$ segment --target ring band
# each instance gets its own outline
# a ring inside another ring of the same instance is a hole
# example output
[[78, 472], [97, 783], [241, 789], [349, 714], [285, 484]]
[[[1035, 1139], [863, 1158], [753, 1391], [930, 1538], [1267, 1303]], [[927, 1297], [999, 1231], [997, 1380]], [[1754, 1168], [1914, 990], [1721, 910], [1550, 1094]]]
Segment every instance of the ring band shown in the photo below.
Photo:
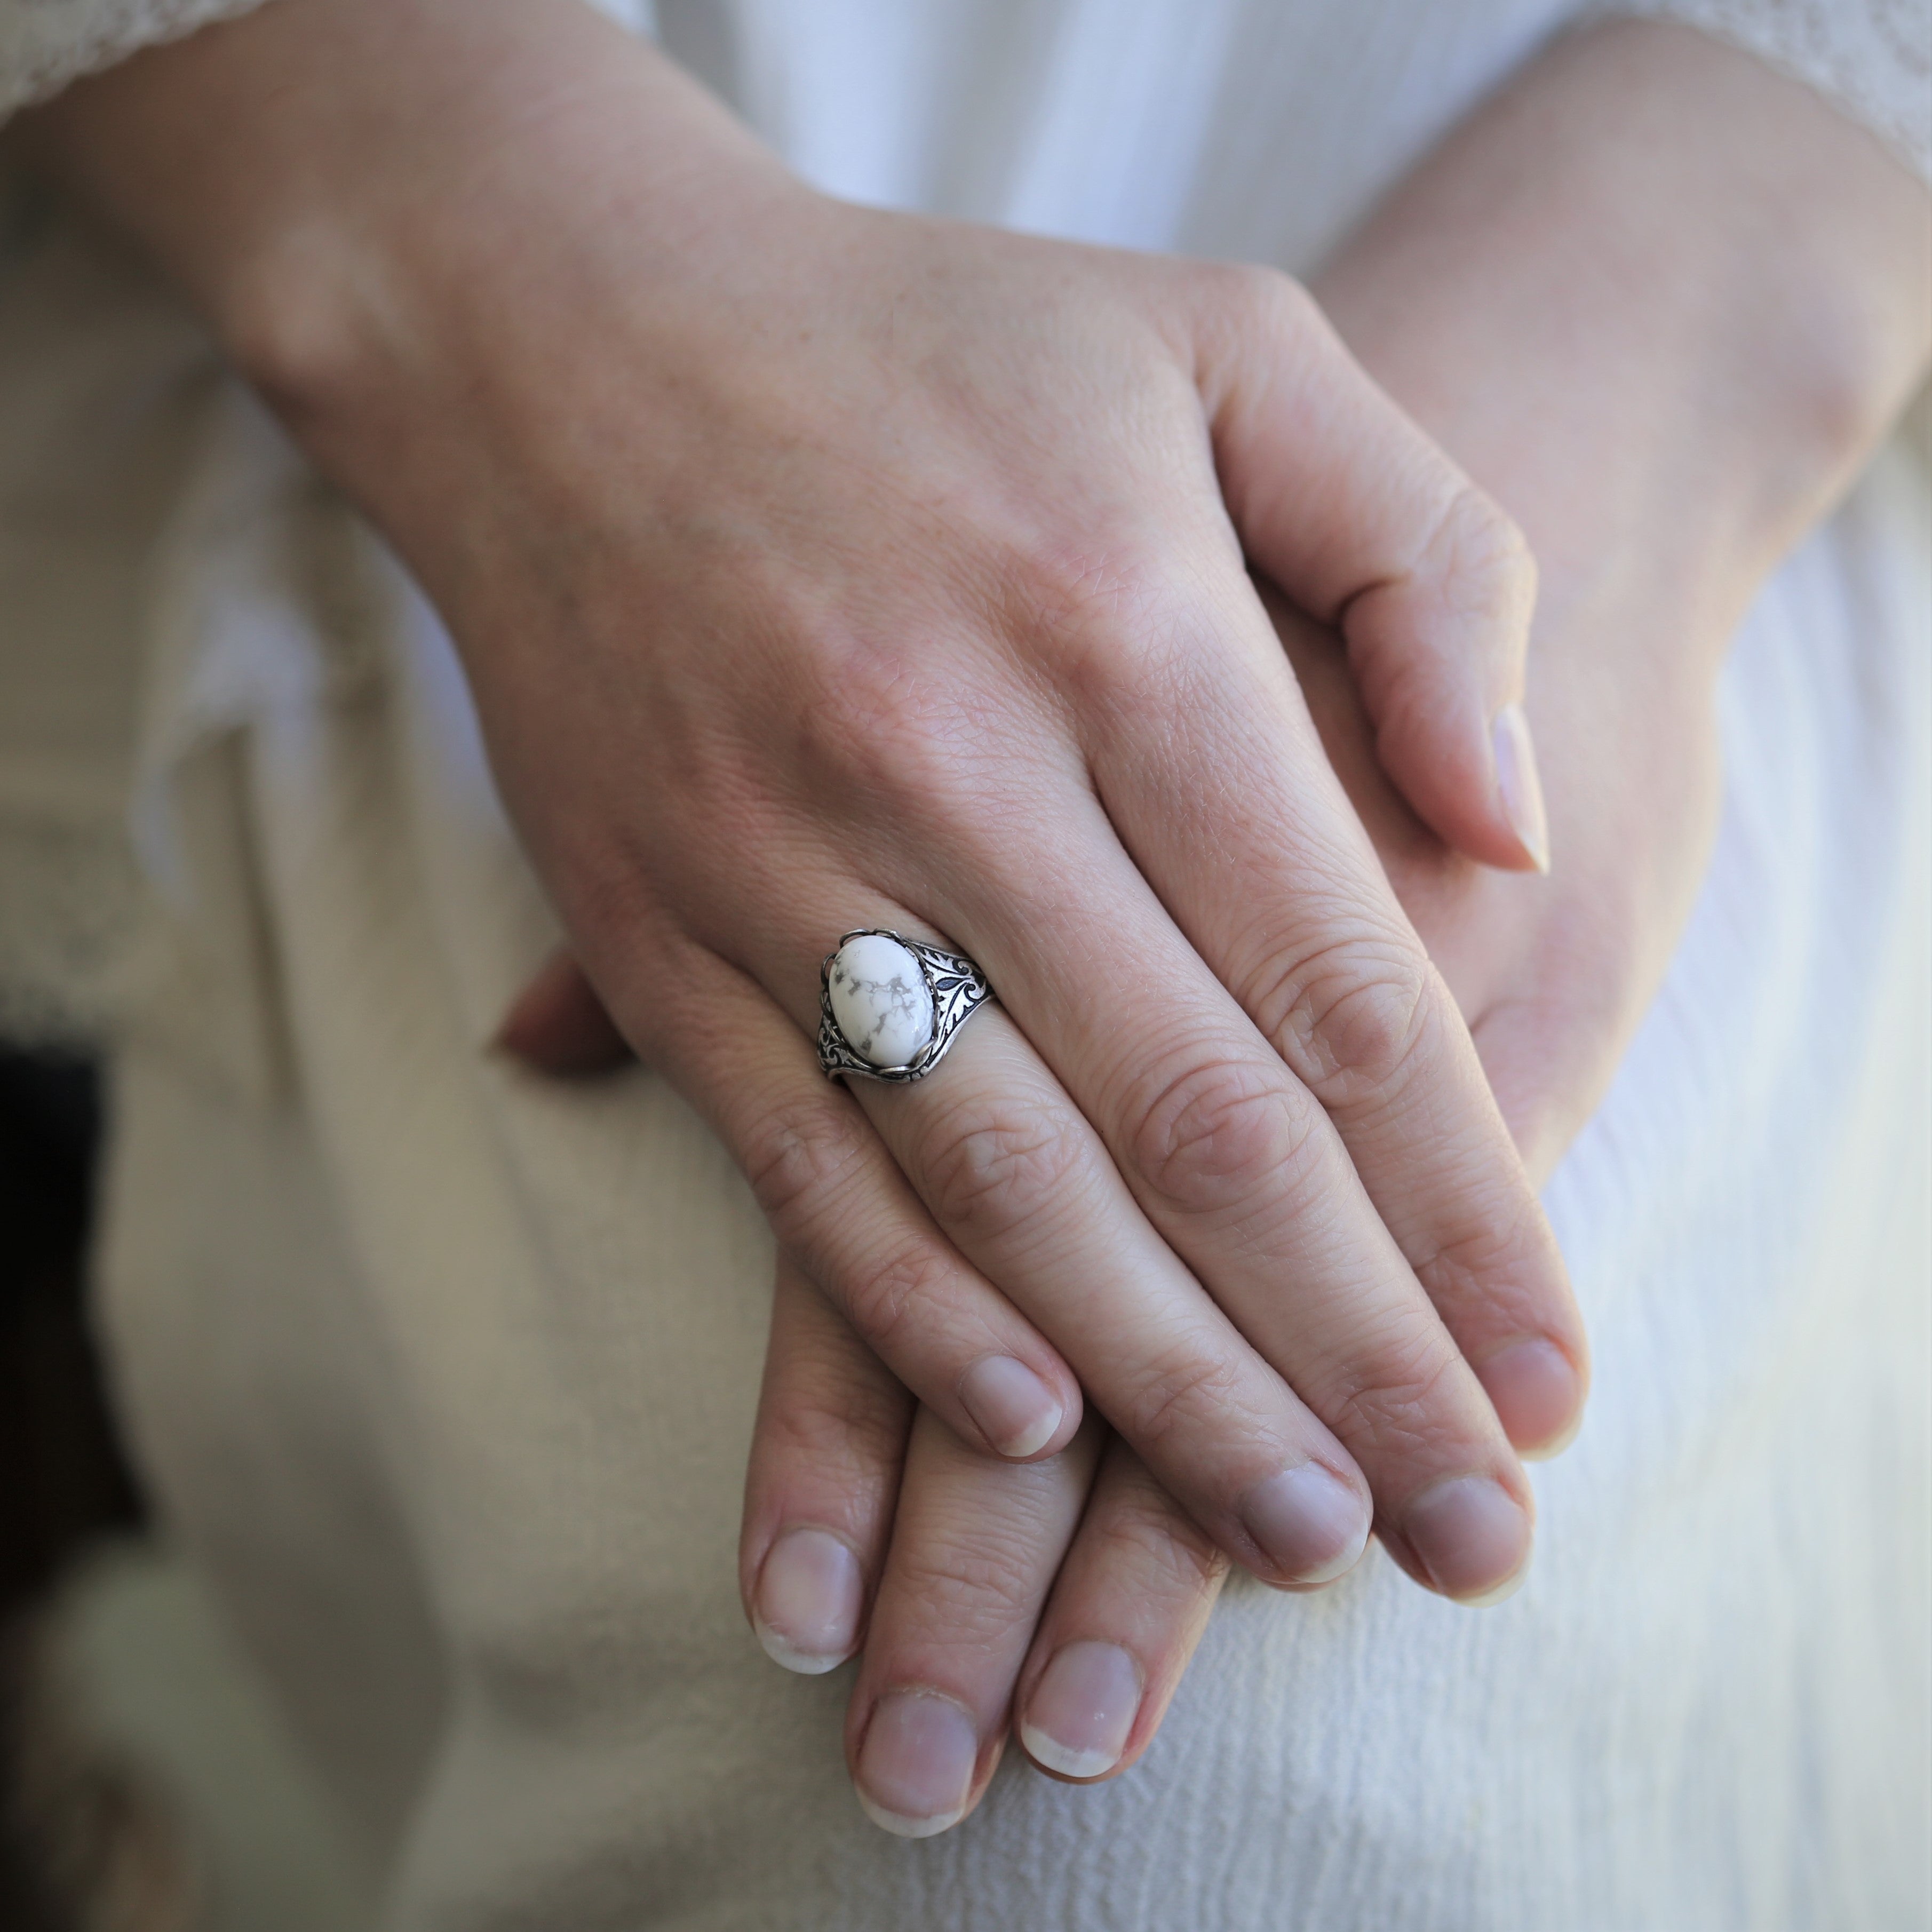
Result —
[[847, 932], [821, 968], [821, 1022], [818, 1042], [820, 1065], [829, 1078], [856, 1075], [889, 1082], [910, 1083], [932, 1072], [970, 1014], [995, 997], [984, 974], [968, 956], [884, 929], [862, 928]]

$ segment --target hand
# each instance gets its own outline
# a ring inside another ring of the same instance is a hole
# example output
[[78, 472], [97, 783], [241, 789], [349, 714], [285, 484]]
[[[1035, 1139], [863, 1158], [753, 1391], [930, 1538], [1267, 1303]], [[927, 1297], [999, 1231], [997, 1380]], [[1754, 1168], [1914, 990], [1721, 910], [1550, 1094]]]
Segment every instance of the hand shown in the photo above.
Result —
[[[977, 1456], [909, 1394], [790, 1259], [782, 1256], [741, 1538], [741, 1589], [767, 1652], [794, 1670], [825, 1671], [864, 1648], [848, 1709], [848, 1753], [860, 1802], [890, 1831], [920, 1837], [949, 1828], [974, 1806], [993, 1774], [1010, 1727], [1040, 1768], [1081, 1782], [1118, 1775], [1150, 1744], [1213, 1609], [1228, 1563], [1123, 1442], [1088, 1424], [1061, 1455], [1018, 1469]], [[1545, 1172], [1594, 1106], [1660, 974], [1701, 872], [1719, 776], [1706, 674], [1686, 676], [1638, 653], [1620, 661], [1592, 631], [1543, 638], [1536, 664], [1537, 729], [1556, 776], [1549, 802], [1565, 862], [1547, 878], [1504, 876], [1447, 850], [1388, 784], [1340, 644], [1273, 598], [1270, 604], [1327, 748], [1406, 904], [1458, 993], [1525, 1145]], [[1648, 594], [1633, 570], [1627, 612]]]
[[[319, 461], [361, 502], [416, 572], [458, 640], [504, 794], [589, 974], [623, 1034], [702, 1108], [753, 1181], [778, 1234], [898, 1378], [963, 1439], [1020, 1458], [1064, 1448], [1087, 1394], [1222, 1550], [1276, 1582], [1335, 1574], [1377, 1530], [1419, 1581], [1462, 1598], [1490, 1592], [1527, 1561], [1530, 1494], [1513, 1451], [1566, 1433], [1582, 1399], [1583, 1342], [1557, 1256], [1464, 1030], [1334, 778], [1244, 568], [1244, 551], [1345, 639], [1387, 768], [1433, 826], [1488, 862], [1528, 865], [1541, 843], [1516, 696], [1529, 578], [1514, 530], [1360, 374], [1304, 295], [1278, 276], [1081, 249], [829, 203], [797, 185], [660, 58], [580, 7], [500, 0], [288, 0], [79, 89], [50, 142], [176, 268]], [[930, 1083], [847, 1094], [824, 1081], [811, 1050], [820, 957], [851, 926], [933, 932], [975, 955], [1000, 992]], [[1498, 718], [1515, 781], [1514, 824], [1490, 747]], [[220, 128], [219, 166], [203, 168], [200, 128]]]
[[[1923, 197], [1885, 158], [1819, 104], [1744, 59], [1666, 28], [1594, 35], [1558, 50], [1460, 135], [1334, 266], [1323, 289], [1370, 361], [1522, 514], [1552, 572], [1533, 663], [1535, 725], [1554, 775], [1550, 806], [1564, 862], [1550, 880], [1502, 878], [1447, 853], [1386, 783], [1334, 641], [1273, 607], [1324, 742], [1419, 929], [1456, 992], [1533, 1171], [1544, 1174], [1596, 1102], [1664, 968], [1701, 874], [1719, 788], [1712, 698], [1725, 640], [1761, 576], [1856, 464], [1924, 366]], [[1000, 1754], [1010, 1717], [1029, 1755], [1057, 1776], [1113, 1776], [1152, 1738], [1225, 1574], [1220, 1558], [1118, 1442], [1106, 1448], [1083, 1517], [1079, 1503], [1098, 1445], [1081, 1444], [1058, 1479], [972, 1462], [923, 1414], [904, 1460], [904, 1397], [794, 1271], [781, 1264], [766, 1392], [748, 1484], [741, 1568], [748, 1611], [781, 1660], [825, 1667], [864, 1641], [847, 1730], [855, 1784], [880, 1822], [914, 1835], [944, 1828], [975, 1803]], [[1878, 326], [1838, 349], [1857, 373], [1790, 360], [1790, 335], [1815, 329], [1817, 292]], [[1710, 237], [1750, 232], [1762, 208], [1778, 214], [1769, 278], [1760, 252], [1726, 264]], [[1609, 256], [1632, 303], [1619, 310], [1587, 272]], [[1839, 398], [1826, 434], [1810, 406], [1821, 380]], [[870, 1402], [874, 1432], [848, 1434], [836, 1418]], [[1657, 317], [1690, 308], [1700, 325], [1673, 340]], [[1669, 202], [1642, 191], [1647, 166], [1671, 178]], [[1708, 278], [1694, 305], [1672, 284]]]
[[[788, 1258], [781, 1257], [741, 1539], [741, 1589], [762, 1643], [788, 1669], [820, 1672], [865, 1649], [848, 1707], [848, 1753], [861, 1802], [887, 1829], [921, 1837], [946, 1828], [977, 1802], [1011, 1727], [1032, 1760], [1056, 1776], [1083, 1780], [1118, 1775], [1150, 1744], [1214, 1606], [1228, 1563], [1124, 1443], [1088, 1424], [1062, 1454], [1020, 1469], [988, 1464], [913, 1398]], [[1718, 786], [1708, 652], [1658, 622], [1650, 579], [1636, 558], [1600, 622], [1541, 636], [1536, 664], [1537, 730], [1558, 778], [1548, 803], [1566, 860], [1548, 879], [1502, 875], [1452, 854], [1422, 826], [1386, 778], [1340, 645], [1270, 596], [1268, 604], [1327, 748], [1398, 890], [1457, 994], [1534, 1172], [1544, 1175], [1595, 1104], [1660, 975], [1701, 873]], [[526, 1001], [530, 1044], [549, 1068], [607, 1064], [626, 1051], [586, 982], [562, 958]]]

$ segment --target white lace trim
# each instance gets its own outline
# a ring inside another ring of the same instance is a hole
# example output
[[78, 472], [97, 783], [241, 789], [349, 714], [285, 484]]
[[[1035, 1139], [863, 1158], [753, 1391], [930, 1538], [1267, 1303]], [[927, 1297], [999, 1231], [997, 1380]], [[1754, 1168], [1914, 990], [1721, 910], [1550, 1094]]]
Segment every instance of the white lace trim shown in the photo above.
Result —
[[1932, 180], [1932, 0], [1609, 0], [1599, 12], [1676, 20], [1740, 46], [1834, 100], [1846, 112], [1879, 135], [1922, 176]]
[[204, 26], [251, 10], [265, 0], [6, 0], [0, 8], [0, 119], [57, 92], [74, 80], [113, 64], [144, 47], [184, 37]]

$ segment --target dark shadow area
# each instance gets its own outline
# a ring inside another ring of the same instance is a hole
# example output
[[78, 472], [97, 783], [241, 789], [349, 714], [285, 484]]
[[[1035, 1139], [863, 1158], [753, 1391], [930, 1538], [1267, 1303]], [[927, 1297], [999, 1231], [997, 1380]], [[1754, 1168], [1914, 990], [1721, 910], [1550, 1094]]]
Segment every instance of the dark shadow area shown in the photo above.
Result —
[[86, 1312], [83, 1282], [101, 1124], [101, 1087], [97, 1070], [82, 1059], [28, 1054], [0, 1046], [0, 1932], [53, 1932], [64, 1923], [35, 1878], [50, 1848], [23, 1842], [22, 1717], [32, 1698], [32, 1612], [75, 1555], [102, 1531], [138, 1525], [144, 1512], [116, 1434]]

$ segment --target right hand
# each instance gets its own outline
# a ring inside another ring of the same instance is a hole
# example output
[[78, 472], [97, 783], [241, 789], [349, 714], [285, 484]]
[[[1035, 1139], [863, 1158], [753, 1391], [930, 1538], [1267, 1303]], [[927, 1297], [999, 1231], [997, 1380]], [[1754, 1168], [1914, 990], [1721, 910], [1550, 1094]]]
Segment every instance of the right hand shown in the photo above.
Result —
[[[1418, 1580], [1456, 1597], [1490, 1593], [1527, 1561], [1532, 1503], [1515, 1453], [1565, 1436], [1582, 1400], [1584, 1342], [1558, 1256], [1468, 1040], [1333, 773], [1245, 568], [1248, 558], [1346, 639], [1384, 769], [1437, 832], [1495, 865], [1540, 859], [1532, 784], [1501, 791], [1492, 734], [1511, 736], [1532, 585], [1516, 532], [1356, 368], [1304, 292], [1275, 274], [1105, 252], [832, 203], [799, 185], [672, 68], [571, 0], [287, 0], [77, 89], [64, 138], [199, 294], [295, 432], [392, 539], [436, 603], [462, 652], [502, 790], [586, 972], [628, 1040], [702, 1108], [748, 1174], [778, 1235], [905, 1386], [967, 1441], [1022, 1459], [1065, 1447], [1086, 1394], [1220, 1548], [1270, 1582], [1310, 1583], [1352, 1563], [1371, 1526]], [[820, 958], [852, 926], [926, 933], [972, 953], [1000, 992], [929, 1082], [848, 1093], [825, 1082], [812, 1052]], [[171, 120], [222, 128], [220, 194], [193, 205], [193, 149], [172, 148], [153, 188], [115, 148]]]

